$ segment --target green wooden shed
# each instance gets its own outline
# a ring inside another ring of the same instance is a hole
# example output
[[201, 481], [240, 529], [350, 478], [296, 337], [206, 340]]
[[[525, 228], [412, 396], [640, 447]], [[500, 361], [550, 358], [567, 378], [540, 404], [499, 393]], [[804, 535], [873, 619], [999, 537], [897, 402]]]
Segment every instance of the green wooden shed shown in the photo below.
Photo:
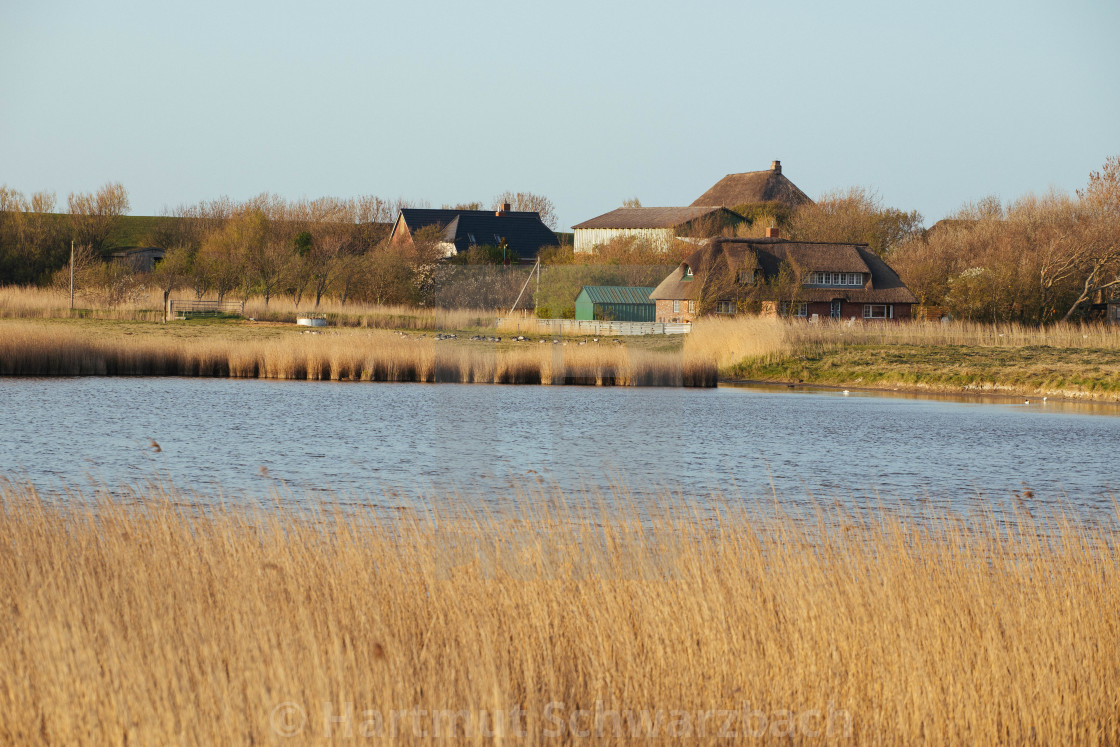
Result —
[[592, 320], [653, 322], [655, 318], [656, 303], [648, 297], [654, 291], [654, 287], [612, 286], [584, 286], [577, 297], [575, 304], [575, 320]]

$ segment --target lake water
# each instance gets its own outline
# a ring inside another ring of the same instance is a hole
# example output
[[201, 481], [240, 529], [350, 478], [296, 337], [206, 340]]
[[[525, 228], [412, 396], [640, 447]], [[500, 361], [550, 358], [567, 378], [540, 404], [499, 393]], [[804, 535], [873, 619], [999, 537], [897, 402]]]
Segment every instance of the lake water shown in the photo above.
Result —
[[1003, 504], [1029, 488], [1028, 504], [1053, 507], [1065, 503], [1087, 514], [1114, 512], [1112, 494], [1120, 496], [1120, 410], [1112, 406], [1066, 406], [1058, 403], [980, 402], [730, 387], [707, 390], [568, 387], [285, 382], [254, 380], [155, 378], [0, 379], [0, 473], [47, 489], [142, 483], [157, 476], [197, 492], [201, 501], [221, 494], [228, 500], [283, 494], [286, 500], [313, 501], [325, 491], [337, 496], [434, 495], [453, 490], [471, 498], [499, 502], [517, 487], [542, 481], [578, 493], [626, 485], [638, 501], [667, 487], [691, 496], [717, 492], [734, 501], [778, 496], [791, 504], [816, 498], [928, 504], [965, 510], [987, 504]]

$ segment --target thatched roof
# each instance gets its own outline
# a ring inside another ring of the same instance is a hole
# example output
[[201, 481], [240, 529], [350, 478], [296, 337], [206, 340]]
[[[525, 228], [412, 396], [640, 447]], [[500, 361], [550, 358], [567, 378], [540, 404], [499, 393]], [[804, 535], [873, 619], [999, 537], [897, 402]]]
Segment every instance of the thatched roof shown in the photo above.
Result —
[[719, 206], [693, 206], [687, 207], [655, 207], [619, 208], [573, 226], [574, 229], [610, 228], [615, 229], [672, 228], [681, 226], [698, 219], [707, 217], [719, 213], [728, 213], [727, 218], [742, 220], [741, 216]]
[[719, 205], [728, 207], [769, 202], [779, 202], [791, 208], [813, 202], [810, 198], [782, 174], [780, 162], [775, 160], [769, 170], [731, 174], [727, 175], [691, 204], [697, 206]]
[[[800, 278], [813, 271], [856, 272], [870, 274], [869, 287], [801, 287], [798, 298], [808, 301], [830, 301], [839, 297], [854, 303], [916, 303], [917, 299], [905, 286], [897, 274], [879, 257], [865, 245], [787, 241], [779, 238], [753, 239], [717, 238], [705, 242], [656, 287], [650, 295], [653, 300], [698, 299], [708, 271], [735, 272], [741, 269], [761, 268], [764, 279], [777, 277], [783, 262], [788, 263]], [[686, 267], [692, 269], [693, 279], [685, 280]]]

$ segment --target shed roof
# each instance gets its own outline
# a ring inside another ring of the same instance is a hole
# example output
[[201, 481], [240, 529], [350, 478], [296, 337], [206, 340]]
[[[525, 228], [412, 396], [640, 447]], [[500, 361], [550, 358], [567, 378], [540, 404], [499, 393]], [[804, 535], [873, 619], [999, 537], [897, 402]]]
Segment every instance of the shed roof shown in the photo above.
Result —
[[650, 293], [655, 289], [651, 287], [618, 286], [584, 286], [579, 295], [584, 296], [594, 304], [652, 304], [655, 302], [650, 299]]
[[718, 206], [692, 206], [688, 207], [657, 207], [619, 208], [573, 226], [573, 229], [612, 228], [620, 229], [635, 228], [673, 228], [724, 210], [734, 217], [735, 213]]
[[746, 204], [769, 202], [780, 202], [792, 208], [813, 202], [807, 195], [782, 174], [780, 162], [775, 160], [769, 170], [728, 174], [697, 199], [692, 205], [718, 205], [730, 207]]

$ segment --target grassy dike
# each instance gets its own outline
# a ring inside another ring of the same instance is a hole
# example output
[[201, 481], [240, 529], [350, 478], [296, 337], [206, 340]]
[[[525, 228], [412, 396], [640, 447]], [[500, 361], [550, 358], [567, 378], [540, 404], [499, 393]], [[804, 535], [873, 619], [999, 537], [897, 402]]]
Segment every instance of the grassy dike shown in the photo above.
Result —
[[684, 344], [684, 351], [716, 361], [722, 381], [756, 381], [855, 388], [959, 394], [1027, 395], [1107, 402], [1120, 402], [1120, 328], [1097, 325], [1058, 325], [1042, 328], [992, 324], [952, 323], [848, 324], [791, 322], [754, 318], [704, 320]]
[[1015, 348], [945, 345], [856, 345], [824, 350], [811, 350], [779, 357], [762, 357], [745, 360], [724, 370], [722, 376], [729, 379], [842, 386], [856, 388], [913, 390], [946, 393], [987, 393], [1120, 401], [1120, 350], [1078, 349], [1037, 346]]

